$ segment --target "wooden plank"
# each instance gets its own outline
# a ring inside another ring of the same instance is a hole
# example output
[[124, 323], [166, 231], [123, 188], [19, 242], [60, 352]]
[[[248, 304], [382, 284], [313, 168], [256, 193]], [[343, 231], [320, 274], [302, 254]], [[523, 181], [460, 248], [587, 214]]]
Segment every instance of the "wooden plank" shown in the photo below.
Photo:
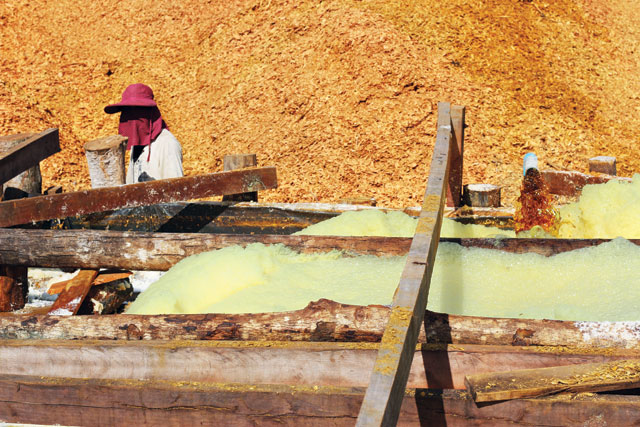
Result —
[[75, 192], [42, 196], [25, 199], [0, 202], [0, 228], [37, 221], [111, 210], [121, 208], [192, 199], [217, 195], [231, 194], [277, 188], [276, 167], [264, 167], [262, 168], [246, 169], [235, 171], [214, 173], [206, 175], [176, 178], [146, 182], [117, 187], [107, 187]]
[[465, 119], [465, 106], [452, 105], [450, 111], [452, 127], [452, 135], [453, 141], [450, 156], [450, 166], [449, 177], [447, 187], [447, 206], [454, 207], [458, 207], [462, 206], [462, 193], [463, 187], [462, 182], [463, 170], [464, 136], [464, 130], [466, 126]]
[[640, 360], [631, 359], [602, 363], [595, 363], [510, 371], [497, 372], [486, 374], [469, 375], [465, 379], [465, 386], [476, 402], [488, 402], [545, 396], [563, 392], [595, 392], [621, 390], [636, 388], [640, 387]]
[[[107, 426], [156, 425], [170, 426], [203, 425], [237, 426], [256, 425], [275, 425], [352, 426], [363, 398], [363, 389], [358, 387], [314, 387], [294, 386], [197, 383], [185, 381], [175, 382], [128, 379], [124, 380], [101, 380], [5, 375], [0, 378], [0, 419], [10, 422], [65, 425], [103, 425]], [[554, 397], [508, 401], [490, 405], [477, 406], [466, 392], [454, 390], [435, 390], [413, 389], [404, 394], [398, 425], [497, 426], [530, 425], [635, 425], [640, 423], [640, 397], [616, 395], [580, 395], [565, 399]]]
[[[223, 159], [223, 170], [228, 171], [257, 166], [257, 154], [234, 154], [232, 155], [225, 155]], [[250, 192], [252, 193], [229, 195], [223, 196], [223, 201], [249, 201], [258, 202], [258, 192]]]
[[[242, 384], [271, 384], [363, 387], [368, 384], [379, 347], [378, 343], [304, 342], [246, 341], [154, 341], [136, 340], [133, 335], [129, 341], [51, 340], [0, 340], [0, 375], [26, 375], [60, 377], [105, 379], [132, 378], [173, 381], [222, 382]], [[639, 357], [639, 350], [623, 350], [579, 351], [568, 349], [538, 349], [522, 347], [457, 345], [453, 346], [431, 345], [427, 344], [413, 350], [414, 358], [408, 367], [407, 386], [411, 388], [448, 388], [465, 389], [464, 376], [500, 371], [605, 362]], [[51, 322], [64, 316], [50, 316]], [[76, 316], [89, 318], [103, 316]]]
[[358, 417], [357, 426], [395, 425], [400, 411], [400, 407], [420, 327], [423, 321], [433, 266], [437, 249], [444, 206], [446, 186], [449, 169], [449, 157], [451, 149], [451, 129], [450, 105], [441, 101], [438, 105], [438, 129], [424, 201], [412, 242], [393, 302], [389, 322], [385, 330], [369, 385]]
[[34, 166], [51, 155], [60, 151], [58, 128], [52, 128], [30, 137], [25, 140], [11, 149], [0, 154], [0, 184], [9, 180], [26, 170]]
[[331, 236], [225, 235], [219, 234], [153, 233], [106, 231], [94, 230], [46, 230], [2, 229], [0, 233], [0, 264], [48, 267], [68, 267], [88, 269], [105, 268], [118, 268], [130, 270], [167, 270], [180, 260], [188, 256], [233, 245], [245, 246], [252, 243], [260, 242], [264, 244], [283, 244], [301, 253], [328, 252], [337, 249], [343, 250], [348, 254], [365, 254], [383, 256], [407, 254], [411, 239], [386, 237], [345, 237]]
[[77, 313], [92, 285], [93, 281], [98, 274], [98, 270], [80, 270], [75, 277], [70, 280], [60, 294], [49, 311], [49, 314], [54, 315], [73, 315]]

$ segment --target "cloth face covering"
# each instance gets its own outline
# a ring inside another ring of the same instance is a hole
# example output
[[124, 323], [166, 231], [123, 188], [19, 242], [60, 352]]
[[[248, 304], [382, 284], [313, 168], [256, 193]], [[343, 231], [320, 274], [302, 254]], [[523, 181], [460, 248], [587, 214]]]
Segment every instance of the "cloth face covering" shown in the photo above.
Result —
[[[119, 134], [128, 137], [127, 150], [129, 150], [133, 147], [138, 146], [141, 148], [152, 143], [158, 136], [164, 128], [167, 128], [166, 124], [162, 118], [158, 107], [128, 107], [122, 109], [119, 126]], [[150, 149], [149, 154], [147, 161], [150, 159]]]

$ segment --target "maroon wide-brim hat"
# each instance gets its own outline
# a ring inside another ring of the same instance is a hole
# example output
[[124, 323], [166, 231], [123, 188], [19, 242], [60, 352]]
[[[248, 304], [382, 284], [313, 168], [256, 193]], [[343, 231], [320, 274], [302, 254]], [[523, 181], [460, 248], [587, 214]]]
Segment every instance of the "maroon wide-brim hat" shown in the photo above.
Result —
[[124, 91], [120, 102], [106, 106], [104, 110], [108, 115], [122, 111], [123, 107], [157, 107], [152, 90], [149, 86], [143, 84], [137, 83], [128, 86]]

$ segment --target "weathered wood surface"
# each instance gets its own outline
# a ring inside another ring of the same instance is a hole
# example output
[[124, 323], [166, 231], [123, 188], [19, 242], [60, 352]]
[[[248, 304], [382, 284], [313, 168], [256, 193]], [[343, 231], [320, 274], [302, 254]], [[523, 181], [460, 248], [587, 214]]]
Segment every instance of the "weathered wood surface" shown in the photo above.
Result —
[[[232, 155], [225, 155], [223, 159], [223, 171], [229, 171], [251, 167], [255, 167], [258, 165], [257, 160], [257, 154], [234, 154]], [[249, 201], [258, 202], [258, 192], [250, 192], [252, 193], [247, 193], [227, 195], [223, 196], [223, 201]]]
[[[130, 380], [101, 380], [5, 375], [0, 378], [0, 419], [10, 422], [46, 424], [108, 426], [154, 425], [173, 426], [196, 425], [219, 425], [248, 426], [259, 425], [298, 426], [302, 425], [327, 426], [352, 426], [363, 397], [363, 389], [359, 387], [311, 387], [272, 385], [256, 386], [232, 384]], [[510, 401], [478, 407], [466, 392], [454, 390], [441, 391], [417, 389], [407, 391], [403, 398], [398, 425], [403, 426], [431, 425], [436, 426], [497, 426], [530, 425], [562, 426], [573, 425], [634, 425], [640, 423], [640, 398], [636, 396], [604, 395], [580, 395], [564, 398], [552, 397]]]
[[[289, 312], [242, 314], [147, 315], [126, 315], [95, 317], [52, 317], [44, 315], [22, 315], [0, 316], [0, 339], [50, 339], [147, 340], [235, 340], [377, 342], [381, 339], [390, 311], [389, 307], [373, 305], [367, 307], [342, 304], [323, 299], [309, 304], [306, 308]], [[581, 322], [545, 320], [491, 318], [449, 315], [427, 311], [419, 336], [419, 343], [500, 345], [511, 346], [564, 346], [583, 349], [606, 348], [640, 349], [640, 322]]]
[[72, 315], [76, 314], [92, 286], [93, 280], [98, 276], [98, 270], [81, 270], [65, 286], [49, 311], [49, 315]]
[[490, 402], [514, 399], [531, 398], [561, 393], [595, 392], [625, 390], [640, 387], [640, 360], [634, 359], [609, 362], [572, 365], [477, 374], [465, 377], [466, 388], [476, 402]]
[[9, 312], [23, 308], [27, 302], [29, 286], [28, 281], [27, 268], [19, 265], [2, 265], [0, 262], [0, 312]]
[[88, 314], [99, 315], [105, 315], [117, 313], [121, 309], [124, 302], [131, 300], [134, 290], [128, 278], [124, 278], [95, 285], [95, 281], [77, 312], [80, 315]]
[[[40, 161], [60, 151], [59, 138], [59, 134], [58, 129], [52, 128], [30, 137], [7, 151], [0, 152], [0, 185], [30, 168], [37, 165]], [[21, 135], [1, 137], [0, 141], [8, 141]]]
[[464, 186], [463, 195], [463, 200], [466, 205], [474, 207], [493, 207], [495, 208], [500, 207], [501, 201], [501, 187], [490, 184], [468, 184]]
[[111, 210], [121, 208], [192, 199], [204, 197], [276, 188], [277, 184], [275, 166], [209, 174], [205, 175], [158, 180], [118, 187], [108, 187], [68, 193], [57, 194], [10, 201], [0, 202], [0, 228], [37, 221]]
[[84, 148], [91, 180], [92, 188], [98, 188], [116, 186], [125, 184], [126, 173], [125, 162], [125, 149], [128, 138], [120, 135], [112, 135], [93, 140], [85, 144]]
[[439, 102], [438, 107], [438, 126], [436, 140], [423, 204], [407, 258], [393, 301], [391, 313], [385, 330], [369, 385], [358, 418], [356, 426], [396, 425], [415, 347], [424, 315], [435, 258], [438, 245], [448, 179], [452, 141], [452, 127], [449, 103]]
[[[23, 340], [1, 340], [0, 345], [0, 375], [26, 375], [60, 377], [108, 379], [145, 379], [175, 381], [222, 382], [245, 384], [260, 384], [368, 386], [379, 344], [373, 343], [238, 341], [157, 341]], [[465, 376], [509, 370], [528, 369], [589, 363], [598, 363], [635, 358], [640, 355], [640, 350], [609, 349], [598, 351], [568, 349], [539, 349], [527, 347], [466, 345], [425, 345], [413, 349], [414, 357], [408, 368], [407, 387], [440, 389], [447, 388], [463, 389]]]
[[79, 228], [88, 229], [105, 229], [117, 231], [177, 232], [229, 234], [291, 234], [313, 224], [337, 216], [339, 212], [316, 210], [297, 210], [286, 207], [273, 207], [266, 205], [231, 204], [218, 202], [199, 202], [197, 203], [182, 203], [160, 204], [123, 209], [86, 215], [78, 217], [69, 217], [64, 219], [64, 226], [73, 229]]
[[620, 177], [603, 175], [599, 176], [590, 175], [574, 171], [543, 170], [541, 173], [548, 186], [550, 193], [567, 196], [577, 196], [585, 185], [592, 184], [598, 184], [605, 183], [613, 179], [625, 182], [631, 182], [631, 178]]
[[406, 254], [411, 239], [386, 237], [353, 237], [321, 236], [235, 235], [123, 232], [88, 230], [46, 230], [2, 229], [0, 233], [0, 264], [48, 267], [69, 267], [89, 269], [100, 268], [118, 268], [130, 270], [167, 270], [180, 260], [188, 256], [233, 245], [245, 246], [252, 243], [260, 242], [264, 244], [283, 244], [299, 252], [326, 252], [337, 249], [343, 250], [348, 254], [365, 254], [382, 256]]
[[462, 205], [462, 186], [464, 147], [465, 115], [466, 110], [464, 106], [452, 105], [450, 108], [450, 114], [452, 129], [452, 140], [450, 158], [450, 168], [447, 186], [447, 192], [446, 205], [452, 207], [458, 207]]
[[597, 156], [589, 159], [589, 173], [595, 172], [613, 176], [617, 175], [616, 157], [612, 156]]

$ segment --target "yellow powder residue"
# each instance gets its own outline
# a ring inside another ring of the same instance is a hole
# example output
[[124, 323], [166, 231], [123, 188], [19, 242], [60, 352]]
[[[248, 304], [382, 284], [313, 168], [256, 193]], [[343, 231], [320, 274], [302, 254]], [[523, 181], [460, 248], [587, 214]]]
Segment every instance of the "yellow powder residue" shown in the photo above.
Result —
[[[400, 237], [413, 237], [418, 220], [400, 211], [385, 212], [371, 209], [373, 210], [351, 211], [345, 212], [335, 217], [310, 226], [296, 233], [300, 235], [326, 235], [349, 236], [377, 236]], [[494, 227], [489, 227], [473, 224], [463, 224], [444, 217], [441, 229], [441, 237], [479, 238], [488, 237], [515, 237], [514, 230], [505, 230]]]
[[613, 180], [603, 184], [584, 186], [579, 201], [559, 208], [560, 221], [558, 237], [567, 238], [613, 238], [617, 237], [640, 238], [640, 174], [635, 174], [631, 183]]

